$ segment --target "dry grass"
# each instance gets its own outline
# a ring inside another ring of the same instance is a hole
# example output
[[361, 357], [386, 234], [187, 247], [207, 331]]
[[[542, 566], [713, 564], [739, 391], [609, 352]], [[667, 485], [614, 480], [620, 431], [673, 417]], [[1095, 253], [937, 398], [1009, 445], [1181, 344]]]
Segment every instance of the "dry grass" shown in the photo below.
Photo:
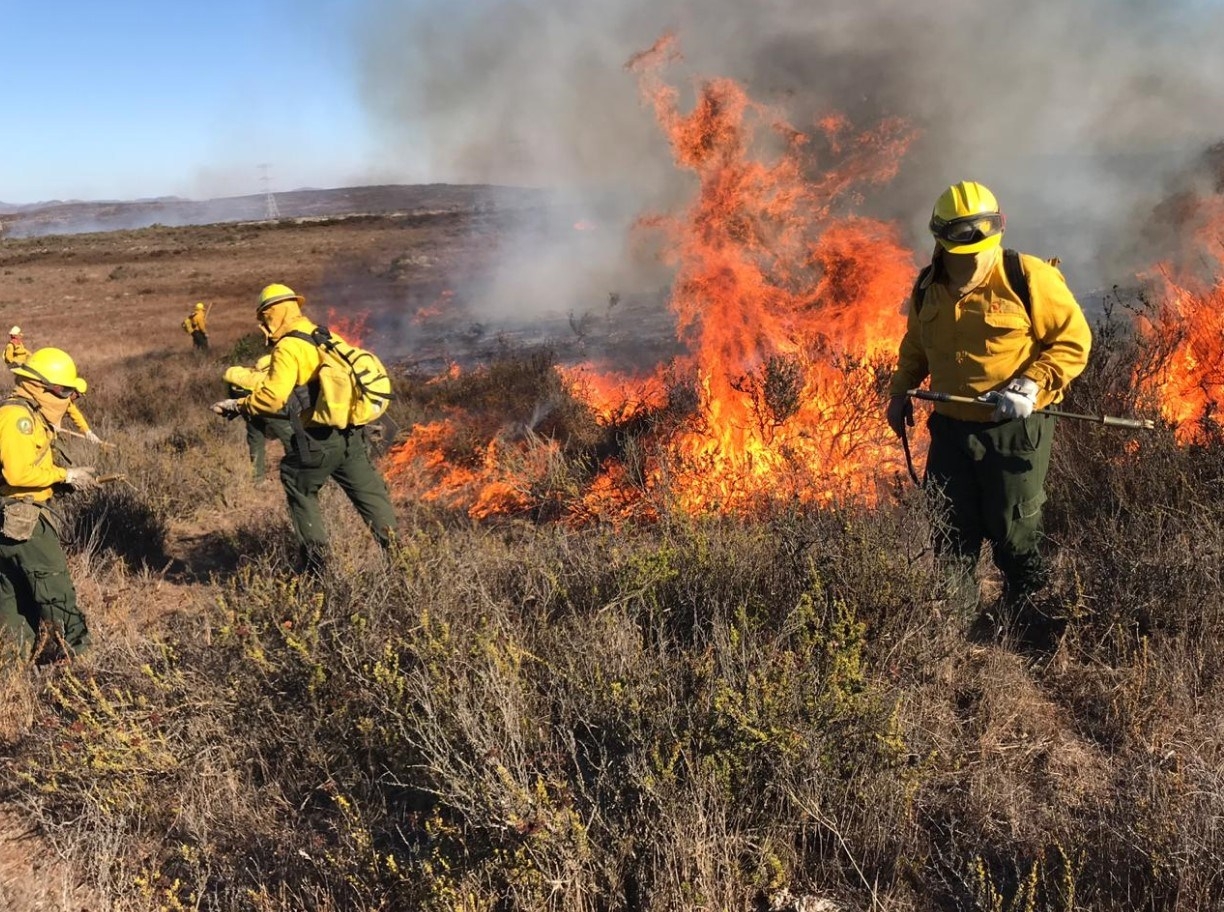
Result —
[[[285, 571], [290, 547], [279, 491], [249, 484], [240, 430], [208, 414], [219, 365], [150, 344], [134, 358], [116, 349], [100, 361], [89, 411], [118, 447], [102, 464], [133, 481], [74, 502], [72, 568], [99, 645], [82, 662], [41, 670], [10, 667], [0, 679], [0, 741], [7, 798], [99, 896], [91, 908], [121, 910], [657, 910], [798, 908], [798, 897], [830, 897], [850, 909], [1010, 912], [1187, 912], [1221, 907], [1224, 716], [1224, 511], [1216, 491], [1224, 464], [1221, 440], [1179, 449], [1166, 428], [1135, 444], [1111, 430], [1062, 424], [1048, 518], [1057, 577], [1045, 607], [1070, 620], [1054, 655], [977, 642], [949, 610], [926, 544], [931, 520], [918, 493], [904, 490], [880, 508], [777, 509], [758, 523], [668, 515], [653, 527], [573, 530], [518, 520], [480, 527], [446, 511], [401, 504], [406, 532], [392, 567], [385, 566], [343, 498], [328, 494], [338, 562], [321, 582], [296, 579]], [[1136, 352], [1123, 334], [1103, 333], [1094, 373], [1078, 384], [1072, 409], [1117, 411]], [[488, 390], [470, 379], [463, 400], [475, 413], [485, 392], [511, 413], [530, 412], [550, 374], [531, 358], [505, 364]], [[579, 475], [601, 440], [588, 418], [566, 405], [551, 427]], [[404, 421], [446, 405], [446, 390], [407, 387]]]

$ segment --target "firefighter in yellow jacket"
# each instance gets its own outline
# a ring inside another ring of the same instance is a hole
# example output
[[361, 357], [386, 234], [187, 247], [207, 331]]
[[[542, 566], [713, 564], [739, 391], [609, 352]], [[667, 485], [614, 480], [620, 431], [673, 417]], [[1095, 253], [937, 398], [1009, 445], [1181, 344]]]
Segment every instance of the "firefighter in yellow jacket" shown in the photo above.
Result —
[[952, 563], [967, 604], [977, 606], [977, 584], [973, 577], [983, 539], [992, 545], [993, 560], [1005, 577], [1007, 602], [1021, 625], [1035, 620], [1024, 616], [1032, 594], [1046, 583], [1046, 568], [1039, 549], [1045, 485], [1056, 419], [1032, 415], [1035, 410], [1062, 400], [1069, 383], [1085, 369], [1091, 343], [1090, 327], [1058, 268], [1038, 258], [1001, 249], [1005, 220], [991, 191], [977, 182], [962, 182], [948, 188], [936, 201], [929, 226], [937, 242], [933, 260], [916, 284], [887, 409], [888, 423], [899, 436], [913, 421], [913, 405], [905, 391], [918, 386], [929, 376], [933, 391], [978, 398], [979, 405], [939, 403], [928, 421], [931, 439], [926, 475], [927, 486], [942, 493], [949, 521], [937, 539], [937, 551]]
[[190, 334], [195, 350], [204, 351], [208, 349], [208, 339], [206, 322], [207, 314], [205, 304], [198, 301], [182, 324], [184, 331]]
[[301, 305], [305, 299], [283, 284], [271, 284], [261, 290], [255, 315], [273, 347], [268, 375], [247, 397], [213, 403], [212, 410], [218, 414], [273, 417], [288, 412], [293, 428], [290, 447], [280, 465], [280, 475], [305, 569], [315, 571], [324, 567], [328, 541], [317, 494], [329, 478], [336, 480], [383, 548], [389, 547], [397, 523], [385, 481], [371, 462], [363, 427], [341, 429], [316, 423], [310, 417], [317, 391], [321, 357], [318, 347], [306, 339], [317, 326], [302, 314]]
[[34, 351], [25, 362], [13, 369], [18, 382], [12, 395], [0, 404], [0, 558], [0, 626], [28, 652], [41, 624], [75, 654], [89, 645], [89, 630], [79, 608], [62, 547], [47, 507], [57, 488], [82, 489], [95, 484], [95, 470], [91, 467], [67, 467], [57, 464], [53, 446], [56, 430], [71, 401], [86, 390], [86, 381], [78, 375], [72, 358], [60, 349], [45, 348]]
[[[4, 351], [5, 364], [11, 368], [24, 364], [31, 354], [25, 346], [22, 331], [19, 326], [13, 326], [10, 331], [10, 340]], [[70, 419], [89, 442], [96, 444], [102, 444], [101, 438], [91, 429], [76, 400], [70, 400], [65, 416]]]
[[24, 343], [23, 333], [20, 327], [15, 325], [10, 330], [10, 338], [4, 349], [3, 356], [5, 364], [10, 368], [25, 361], [30, 354]]
[[[277, 416], [245, 415], [246, 438], [253, 471], [253, 480], [258, 483], [264, 480], [266, 473], [266, 439], [271, 436], [281, 443], [285, 453], [289, 453], [292, 430], [287, 414]], [[262, 355], [256, 362], [254, 368], [232, 366], [226, 369], [223, 376], [229, 387], [230, 396], [246, 397], [266, 379], [271, 363], [271, 355]]]

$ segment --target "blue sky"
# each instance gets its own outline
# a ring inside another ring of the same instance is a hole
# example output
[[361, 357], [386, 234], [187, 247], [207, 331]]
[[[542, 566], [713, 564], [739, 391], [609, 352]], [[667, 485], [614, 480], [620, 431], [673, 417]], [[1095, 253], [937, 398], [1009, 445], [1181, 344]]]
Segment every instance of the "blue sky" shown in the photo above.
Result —
[[50, 199], [96, 199], [175, 195], [203, 198], [261, 191], [259, 163], [268, 162], [274, 190], [359, 183], [374, 175], [376, 155], [360, 99], [355, 30], [363, 0], [41, 0], [0, 0], [0, 202], [23, 203]]

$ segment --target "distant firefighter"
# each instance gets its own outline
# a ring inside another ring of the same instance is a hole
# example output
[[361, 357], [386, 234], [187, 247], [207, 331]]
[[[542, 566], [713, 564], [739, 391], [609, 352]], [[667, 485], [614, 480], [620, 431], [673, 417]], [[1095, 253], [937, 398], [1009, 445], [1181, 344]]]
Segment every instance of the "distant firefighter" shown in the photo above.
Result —
[[57, 428], [69, 404], [87, 388], [70, 356], [58, 348], [41, 348], [13, 369], [17, 384], [14, 393], [0, 405], [0, 629], [6, 630], [28, 656], [40, 625], [59, 638], [70, 653], [80, 653], [89, 645], [90, 635], [78, 602], [49, 502], [57, 491], [86, 489], [97, 483], [94, 467], [59, 465], [54, 444]]
[[208, 347], [208, 338], [206, 326], [206, 308], [204, 302], [197, 302], [192, 311], [182, 323], [184, 331], [190, 334], [195, 349], [199, 351], [206, 351]]
[[[271, 436], [281, 443], [285, 452], [289, 453], [292, 428], [287, 414], [277, 415], [243, 415], [246, 427], [246, 438], [253, 471], [253, 481], [262, 482], [266, 475], [266, 439]], [[271, 355], [263, 355], [255, 363], [254, 368], [231, 366], [224, 373], [224, 379], [228, 385], [229, 395], [235, 398], [246, 397], [266, 379], [271, 363]]]
[[10, 330], [10, 339], [5, 347], [3, 356], [5, 364], [11, 368], [26, 361], [30, 354], [24, 343], [23, 335], [20, 326], [13, 326]]

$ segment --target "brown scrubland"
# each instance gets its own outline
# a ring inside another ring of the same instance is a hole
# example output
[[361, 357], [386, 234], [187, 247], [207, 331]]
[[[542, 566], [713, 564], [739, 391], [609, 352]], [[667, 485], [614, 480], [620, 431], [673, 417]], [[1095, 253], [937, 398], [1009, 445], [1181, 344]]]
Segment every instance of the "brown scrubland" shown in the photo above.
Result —
[[[921, 495], [900, 477], [880, 504], [777, 505], [753, 519], [663, 513], [654, 524], [573, 526], [526, 516], [480, 522], [396, 490], [404, 534], [389, 568], [339, 492], [326, 492], [338, 560], [321, 581], [290, 574], [292, 542], [278, 484], [251, 483], [240, 426], [209, 414], [225, 363], [252, 354], [253, 301], [263, 283], [283, 280], [343, 314], [372, 304], [374, 325], [405, 298], [437, 295], [436, 265], [478, 255], [496, 220], [438, 212], [432, 215], [134, 231], [5, 241], [0, 250], [0, 319], [21, 324], [34, 344], [67, 348], [92, 386], [83, 407], [113, 451], [67, 441], [68, 454], [128, 480], [68, 500], [71, 568], [97, 644], [83, 660], [49, 667], [7, 663], [0, 672], [0, 762], [6, 842], [0, 896], [12, 909], [171, 910], [709, 910], [806, 909], [1049, 912], [1217, 909], [1224, 900], [1224, 499], [1224, 438], [1208, 427], [1195, 445], [1178, 446], [1167, 427], [1139, 437], [1089, 424], [1061, 423], [1047, 521], [1056, 579], [1046, 607], [1068, 621], [1058, 649], [1038, 653], [972, 636], [968, 619], [949, 614], [928, 545], [930, 519]], [[514, 392], [524, 413], [552, 376], [548, 352], [501, 347], [494, 365], [445, 382], [402, 370], [394, 415], [405, 429], [446, 405], [448, 382], [470, 403]], [[1079, 412], [1131, 413], [1134, 369], [1161, 355], [1135, 342], [1120, 311], [1099, 326], [1092, 364], [1066, 406]], [[601, 433], [577, 402], [563, 402], [552, 435], [567, 442], [557, 477], [587, 473]], [[196, 299], [211, 302], [212, 351], [197, 358], [178, 324]]]

